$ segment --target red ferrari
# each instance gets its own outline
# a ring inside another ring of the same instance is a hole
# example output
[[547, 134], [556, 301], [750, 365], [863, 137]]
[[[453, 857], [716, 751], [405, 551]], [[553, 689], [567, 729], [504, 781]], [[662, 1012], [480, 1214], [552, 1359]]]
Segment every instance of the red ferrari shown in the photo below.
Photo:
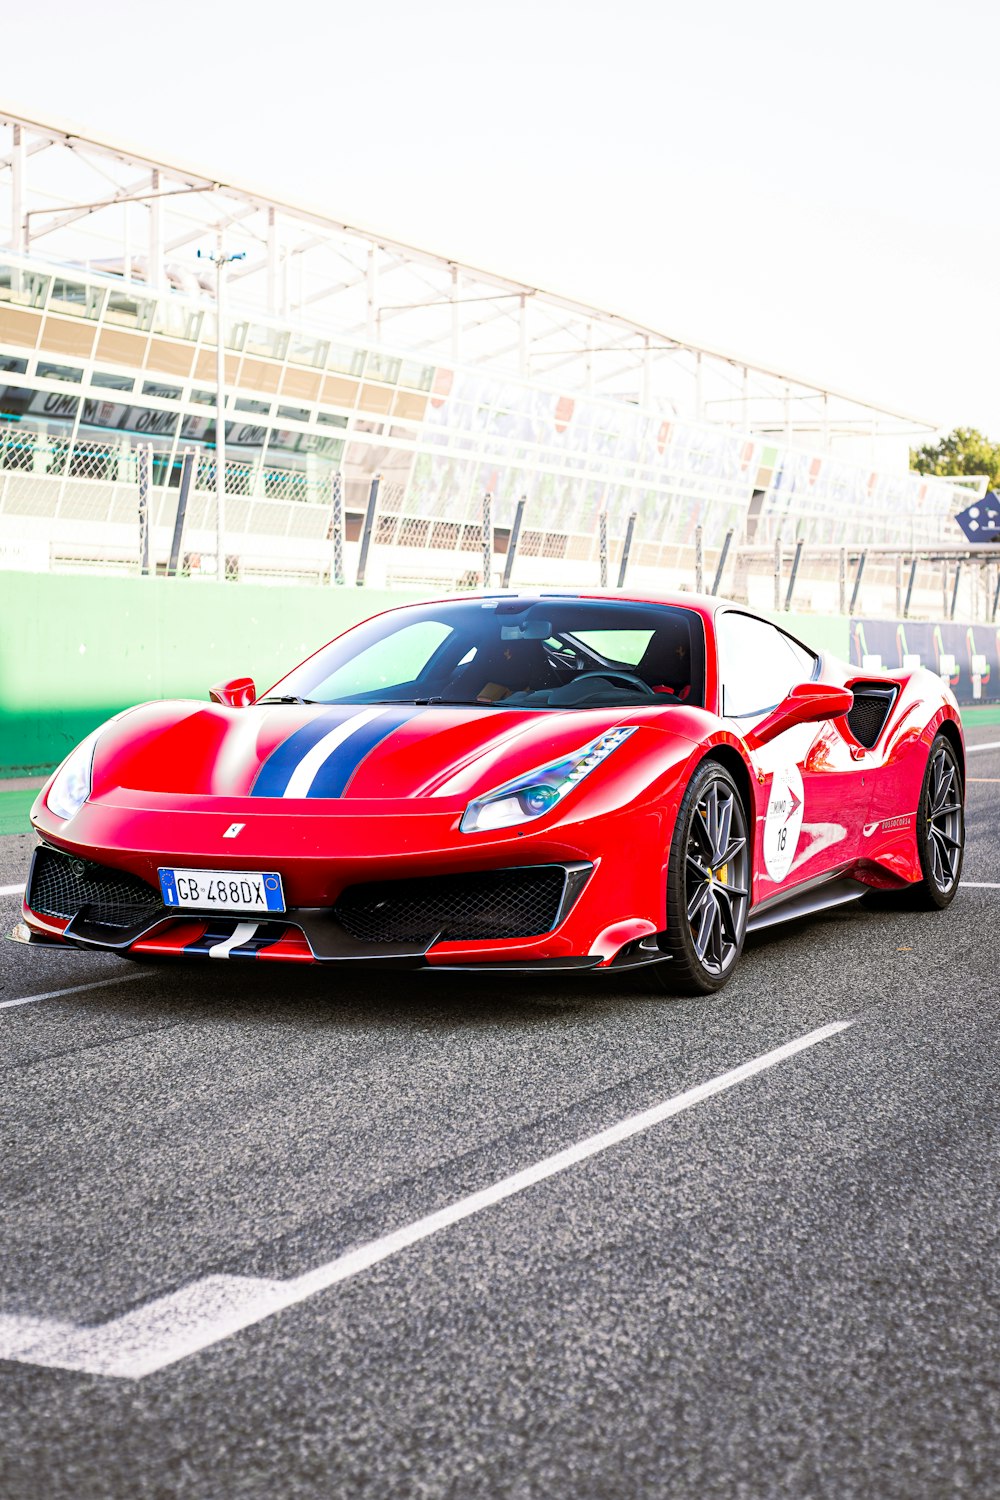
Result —
[[959, 713], [950, 689], [926, 669], [860, 673], [735, 604], [683, 594], [657, 598], [543, 592], [470, 596], [392, 609], [351, 628], [259, 696], [246, 677], [212, 688], [209, 702], [152, 702], [119, 713], [76, 748], [45, 785], [31, 812], [37, 836], [18, 936], [146, 958], [165, 956], [520, 972], [648, 967], [658, 983], [685, 993], [716, 991], [732, 973], [748, 930], [855, 898], [871, 889], [905, 891], [922, 907], [945, 908], [959, 887], [964, 839], [964, 750]]

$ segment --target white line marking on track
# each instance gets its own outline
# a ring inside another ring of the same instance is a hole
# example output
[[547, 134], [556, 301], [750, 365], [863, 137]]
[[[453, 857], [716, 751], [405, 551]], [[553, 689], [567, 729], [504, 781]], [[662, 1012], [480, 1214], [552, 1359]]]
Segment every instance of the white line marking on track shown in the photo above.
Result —
[[0, 886], [0, 896], [5, 896], [9, 895], [22, 894], [25, 890], [25, 883], [14, 885]]
[[140, 1379], [215, 1344], [285, 1308], [301, 1302], [380, 1263], [419, 1242], [645, 1131], [848, 1029], [854, 1022], [837, 1020], [610, 1127], [400, 1229], [354, 1249], [325, 1264], [287, 1281], [219, 1274], [204, 1278], [102, 1325], [88, 1327], [60, 1321], [13, 1314], [0, 1316], [0, 1359], [119, 1378]]
[[969, 881], [962, 879], [960, 888], [996, 889], [1000, 889], [1000, 883]]
[[966, 752], [971, 753], [981, 751], [1000, 750], [1000, 741], [970, 745], [966, 745]]
[[13, 999], [0, 1001], [0, 1009], [25, 1005], [62, 997], [129, 981], [154, 977], [153, 973], [143, 972], [135, 972], [74, 986], [64, 989]]

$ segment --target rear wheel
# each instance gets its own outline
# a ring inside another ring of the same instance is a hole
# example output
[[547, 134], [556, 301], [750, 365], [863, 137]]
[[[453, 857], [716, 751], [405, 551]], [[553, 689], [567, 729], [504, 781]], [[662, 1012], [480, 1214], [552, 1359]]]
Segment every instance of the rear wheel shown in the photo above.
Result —
[[917, 841], [922, 877], [908, 892], [911, 903], [924, 909], [944, 909], [953, 900], [959, 885], [964, 852], [964, 796], [961, 770], [957, 754], [949, 738], [940, 733], [932, 743], [923, 782], [917, 816]]
[[738, 789], [731, 775], [717, 762], [707, 761], [697, 769], [682, 799], [669, 851], [667, 887], [667, 927], [663, 946], [672, 959], [652, 970], [673, 993], [705, 994], [717, 991], [727, 982], [743, 948], [749, 910], [751, 869], [747, 818]]

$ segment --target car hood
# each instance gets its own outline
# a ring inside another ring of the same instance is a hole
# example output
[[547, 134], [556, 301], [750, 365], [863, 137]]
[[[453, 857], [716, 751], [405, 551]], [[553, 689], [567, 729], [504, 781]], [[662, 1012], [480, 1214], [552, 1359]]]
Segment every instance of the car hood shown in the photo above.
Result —
[[523, 711], [474, 706], [362, 705], [277, 705], [232, 709], [216, 705], [163, 703], [140, 706], [107, 725], [100, 735], [94, 760], [93, 797], [122, 790], [195, 798], [387, 801], [424, 798], [467, 798], [580, 749], [612, 727], [623, 725], [680, 732], [683, 738], [695, 738], [695, 726], [684, 723], [691, 711], [678, 709]]

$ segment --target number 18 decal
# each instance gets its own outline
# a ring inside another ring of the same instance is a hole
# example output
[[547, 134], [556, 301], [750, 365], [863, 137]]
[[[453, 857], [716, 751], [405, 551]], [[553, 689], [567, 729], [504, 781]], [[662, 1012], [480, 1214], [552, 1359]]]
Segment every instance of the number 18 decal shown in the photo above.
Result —
[[784, 880], [790, 870], [797, 847], [803, 819], [804, 791], [801, 774], [796, 764], [774, 773], [769, 792], [763, 839], [763, 854], [768, 875], [775, 883]]

